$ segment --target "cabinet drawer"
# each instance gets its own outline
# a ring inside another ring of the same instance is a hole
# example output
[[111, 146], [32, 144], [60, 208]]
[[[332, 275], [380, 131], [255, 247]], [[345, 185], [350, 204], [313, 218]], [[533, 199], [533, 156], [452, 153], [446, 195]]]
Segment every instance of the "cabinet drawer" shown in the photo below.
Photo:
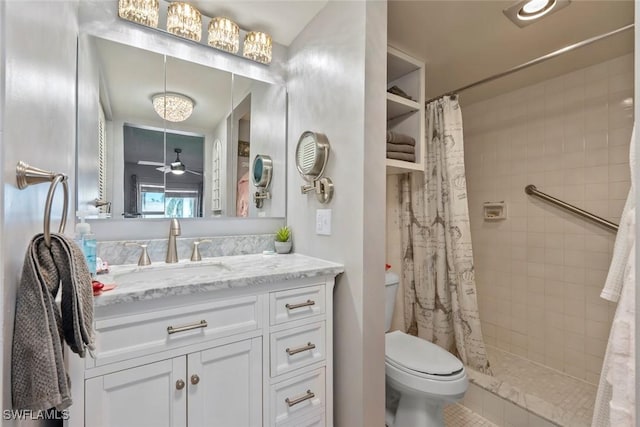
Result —
[[270, 294], [270, 324], [274, 325], [305, 318], [325, 313], [325, 284], [306, 287], [283, 291], [274, 292]]
[[115, 318], [96, 321], [96, 355], [95, 364], [98, 366], [173, 348], [253, 330], [259, 329], [259, 306], [257, 295], [239, 298], [213, 301], [207, 303]]
[[278, 426], [291, 425], [293, 419], [310, 416], [318, 410], [324, 409], [325, 405], [325, 371], [323, 367], [321, 369], [300, 375], [294, 378], [272, 385], [271, 390], [270, 403], [271, 409], [271, 426]]
[[324, 360], [326, 356], [325, 335], [325, 321], [315, 323], [270, 334], [270, 346], [271, 376], [274, 377], [283, 373]]
[[321, 412], [312, 417], [308, 418], [302, 420], [296, 419], [292, 422], [282, 426], [283, 427], [325, 427], [325, 417], [324, 412]]

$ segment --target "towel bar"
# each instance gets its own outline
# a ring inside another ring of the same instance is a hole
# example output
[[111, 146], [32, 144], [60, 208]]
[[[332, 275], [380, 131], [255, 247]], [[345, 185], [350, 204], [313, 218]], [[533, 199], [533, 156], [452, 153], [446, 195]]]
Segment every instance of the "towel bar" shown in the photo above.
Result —
[[51, 210], [56, 188], [59, 183], [63, 183], [63, 191], [64, 199], [62, 215], [58, 231], [60, 233], [64, 232], [66, 224], [69, 200], [68, 177], [64, 174], [52, 172], [31, 166], [26, 163], [19, 161], [16, 168], [16, 179], [18, 188], [22, 190], [29, 186], [47, 182], [51, 183], [47, 196], [44, 213], [43, 228], [45, 244], [49, 248], [51, 245], [50, 225], [51, 219]]

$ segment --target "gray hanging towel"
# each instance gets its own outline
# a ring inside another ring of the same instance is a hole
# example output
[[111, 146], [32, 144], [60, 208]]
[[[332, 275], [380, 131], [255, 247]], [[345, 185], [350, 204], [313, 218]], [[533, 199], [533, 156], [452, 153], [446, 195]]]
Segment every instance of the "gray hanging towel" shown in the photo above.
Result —
[[[63, 338], [72, 351], [84, 357], [87, 349], [92, 350], [94, 346], [93, 313], [93, 296], [91, 278], [82, 251], [73, 241], [62, 235], [53, 233], [51, 237], [51, 248], [46, 247], [43, 234], [35, 235], [27, 249], [20, 286], [17, 293], [12, 352], [12, 396], [14, 409], [44, 410], [54, 407], [59, 411], [71, 405], [70, 385], [63, 358]], [[61, 300], [59, 308], [54, 300], [61, 289]]]

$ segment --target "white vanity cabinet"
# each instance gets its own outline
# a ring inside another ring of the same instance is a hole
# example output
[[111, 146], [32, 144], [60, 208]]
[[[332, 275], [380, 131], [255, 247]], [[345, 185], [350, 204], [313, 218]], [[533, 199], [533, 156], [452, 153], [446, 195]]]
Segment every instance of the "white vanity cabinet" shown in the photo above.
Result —
[[333, 417], [332, 299], [335, 271], [328, 273], [225, 289], [156, 297], [149, 299], [114, 303], [96, 308], [96, 359], [69, 358], [73, 401], [67, 426], [108, 427], [176, 427], [331, 426]]
[[[174, 387], [179, 378], [183, 378], [186, 370], [186, 362], [184, 358], [177, 358], [160, 361], [135, 367], [88, 379], [85, 383], [85, 426], [119, 426], [123, 427], [150, 426], [165, 427], [186, 425], [186, 404], [187, 400], [185, 392], [177, 392]], [[73, 425], [78, 425], [75, 419], [71, 419]]]
[[228, 426], [251, 426], [260, 425], [262, 421], [261, 338], [258, 337], [197, 352], [174, 358], [127, 369], [89, 379], [85, 383], [85, 394], [87, 398], [85, 405], [85, 426], [116, 426], [120, 427], [214, 425], [209, 420], [216, 420], [215, 425]]

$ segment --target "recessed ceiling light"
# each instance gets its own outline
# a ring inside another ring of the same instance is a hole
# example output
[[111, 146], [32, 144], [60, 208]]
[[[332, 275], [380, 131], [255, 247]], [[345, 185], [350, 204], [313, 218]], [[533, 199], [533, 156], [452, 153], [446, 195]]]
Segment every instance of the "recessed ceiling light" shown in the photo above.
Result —
[[541, 17], [545, 14], [552, 10], [556, 4], [556, 0], [530, 0], [522, 6], [517, 15], [519, 19], [523, 20], [527, 20], [536, 19]]
[[520, 27], [523, 27], [532, 23], [541, 18], [557, 11], [569, 5], [570, 0], [521, 0], [503, 11], [503, 13], [513, 22]]

